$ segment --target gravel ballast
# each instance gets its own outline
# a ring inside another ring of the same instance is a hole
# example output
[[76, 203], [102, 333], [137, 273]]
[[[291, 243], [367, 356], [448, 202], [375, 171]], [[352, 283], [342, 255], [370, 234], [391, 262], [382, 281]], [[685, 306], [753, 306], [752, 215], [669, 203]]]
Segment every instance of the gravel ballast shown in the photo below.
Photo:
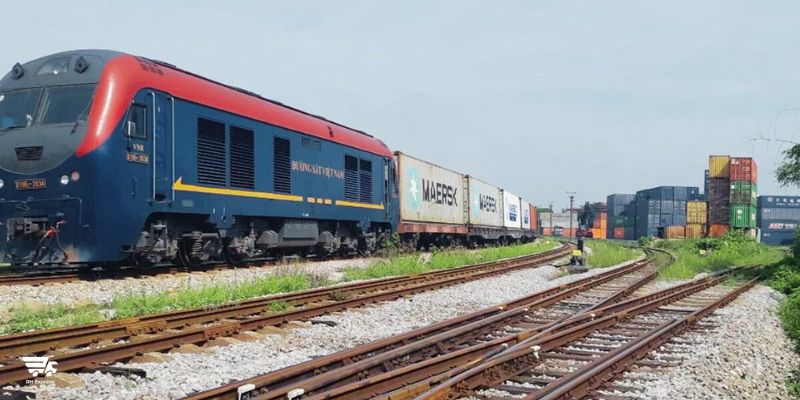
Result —
[[779, 304], [784, 296], [768, 287], [759, 285], [740, 296], [729, 305], [716, 311], [701, 322], [715, 327], [709, 330], [693, 330], [677, 337], [676, 341], [691, 347], [693, 352], [681, 354], [685, 358], [679, 366], [662, 369], [655, 373], [625, 375], [632, 378], [639, 376], [646, 379], [621, 381], [622, 385], [630, 382], [643, 389], [637, 396], [648, 399], [790, 399], [784, 383], [791, 372], [800, 366], [800, 356], [793, 351], [793, 345], [783, 330], [777, 313]]
[[87, 384], [83, 388], [63, 388], [41, 387], [36, 389], [39, 398], [68, 399], [101, 398], [120, 399], [171, 399], [183, 397], [191, 393], [215, 387], [233, 380], [243, 379], [383, 338], [510, 300], [605, 270], [593, 270], [585, 274], [568, 276], [555, 279], [561, 273], [554, 266], [543, 266], [467, 283], [365, 308], [323, 317], [327, 321], [335, 322], [335, 326], [305, 324], [305, 328], [288, 330], [280, 334], [269, 334], [256, 341], [235, 343], [229, 346], [209, 348], [198, 354], [169, 354], [170, 360], [164, 363], [145, 363], [128, 365], [147, 371], [147, 379], [115, 377], [103, 374], [80, 374]]

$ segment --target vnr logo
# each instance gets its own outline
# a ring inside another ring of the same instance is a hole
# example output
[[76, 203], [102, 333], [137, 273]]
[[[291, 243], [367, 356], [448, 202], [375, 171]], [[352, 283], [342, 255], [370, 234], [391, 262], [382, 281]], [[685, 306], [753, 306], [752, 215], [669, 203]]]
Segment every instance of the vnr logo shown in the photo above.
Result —
[[513, 222], [517, 221], [518, 211], [518, 206], [514, 204], [509, 204], [509, 220]]

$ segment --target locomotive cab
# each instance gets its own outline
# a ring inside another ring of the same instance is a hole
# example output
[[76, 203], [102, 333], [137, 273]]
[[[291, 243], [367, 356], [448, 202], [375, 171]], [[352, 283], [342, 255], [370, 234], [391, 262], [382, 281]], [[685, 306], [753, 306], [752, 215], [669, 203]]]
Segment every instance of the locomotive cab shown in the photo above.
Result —
[[[5, 239], [0, 247], [0, 261], [15, 264], [62, 263], [81, 258], [75, 251], [80, 244], [82, 227], [88, 223], [86, 214], [87, 200], [85, 187], [91, 184], [90, 167], [74, 156], [76, 149], [83, 141], [87, 133], [87, 120], [105, 59], [114, 53], [76, 51], [57, 54], [22, 64], [16, 64], [0, 81], [0, 235]], [[65, 248], [60, 244], [63, 240], [69, 243]]]

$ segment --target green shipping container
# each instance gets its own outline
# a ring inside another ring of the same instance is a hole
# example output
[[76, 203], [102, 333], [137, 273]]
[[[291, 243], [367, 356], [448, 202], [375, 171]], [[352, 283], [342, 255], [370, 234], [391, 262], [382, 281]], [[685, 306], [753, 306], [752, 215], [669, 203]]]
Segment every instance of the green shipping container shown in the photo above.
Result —
[[757, 184], [746, 181], [732, 181], [731, 184], [730, 196], [731, 204], [748, 205], [756, 206], [757, 196]]
[[735, 228], [756, 228], [756, 211], [758, 209], [754, 206], [746, 205], [731, 205], [731, 218], [730, 225]]

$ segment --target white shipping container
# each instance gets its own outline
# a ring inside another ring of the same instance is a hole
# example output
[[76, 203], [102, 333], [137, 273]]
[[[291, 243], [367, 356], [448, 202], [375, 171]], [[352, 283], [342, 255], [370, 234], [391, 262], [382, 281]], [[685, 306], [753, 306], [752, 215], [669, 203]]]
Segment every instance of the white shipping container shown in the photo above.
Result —
[[466, 217], [464, 201], [465, 195], [463, 176], [458, 173], [398, 152], [395, 157], [399, 172], [400, 204], [400, 221], [408, 221], [451, 224], [466, 224]]
[[464, 186], [468, 188], [469, 197], [470, 201], [467, 205], [469, 212], [468, 222], [473, 225], [496, 227], [503, 227], [502, 198], [502, 191], [498, 188], [488, 184], [468, 175], [465, 179], [468, 183]]
[[504, 227], [521, 229], [521, 221], [522, 217], [520, 208], [520, 198], [517, 196], [506, 191], [503, 191], [503, 201], [504, 223]]
[[530, 203], [526, 201], [521, 199], [522, 225], [522, 229], [530, 231], [531, 227]]

